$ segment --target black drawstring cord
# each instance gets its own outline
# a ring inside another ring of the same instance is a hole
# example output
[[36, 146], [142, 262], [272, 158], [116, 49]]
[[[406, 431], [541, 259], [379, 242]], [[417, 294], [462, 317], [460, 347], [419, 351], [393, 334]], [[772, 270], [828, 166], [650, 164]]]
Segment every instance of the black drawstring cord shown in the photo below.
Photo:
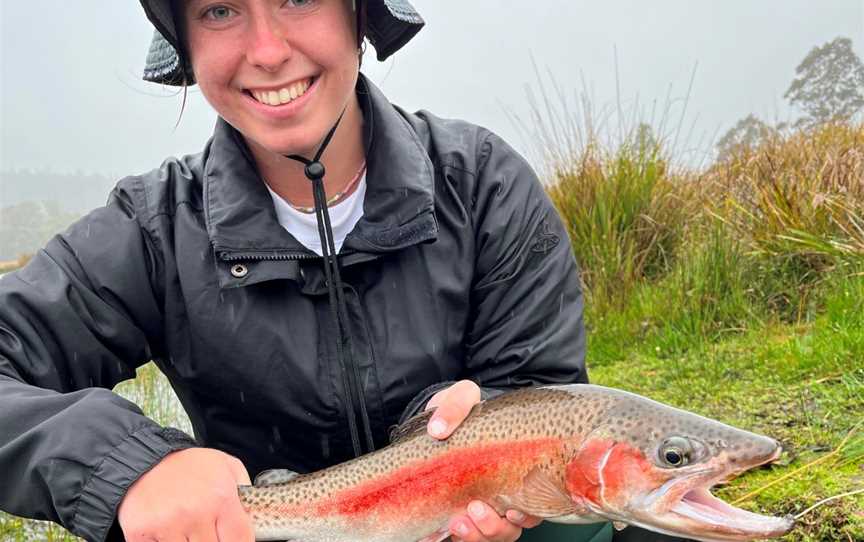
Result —
[[[363, 454], [356, 420], [356, 412], [354, 408], [354, 388], [357, 390], [362, 421], [368, 451], [374, 451], [374, 443], [364, 395], [361, 388], [359, 368], [353, 361], [353, 346], [348, 325], [348, 317], [330, 219], [326, 201], [326, 194], [323, 181], [325, 168], [319, 160], [345, 113], [344, 109], [318, 149], [312, 161], [298, 155], [290, 155], [286, 157], [305, 163], [304, 174], [312, 182], [314, 205], [322, 251], [332, 318], [337, 328], [337, 355], [342, 368], [343, 386], [346, 390], [349, 424], [355, 456]], [[355, 385], [351, 386], [351, 375]]]

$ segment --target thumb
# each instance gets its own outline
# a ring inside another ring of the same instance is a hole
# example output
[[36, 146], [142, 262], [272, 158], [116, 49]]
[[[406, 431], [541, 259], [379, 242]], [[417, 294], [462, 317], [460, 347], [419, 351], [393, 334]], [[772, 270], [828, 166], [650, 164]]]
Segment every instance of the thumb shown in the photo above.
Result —
[[447, 438], [466, 418], [474, 405], [480, 402], [481, 396], [480, 388], [473, 381], [463, 380], [442, 391], [440, 398], [433, 397], [428, 406], [433, 406], [433, 402], [438, 399], [435, 409], [428, 423], [427, 430], [430, 435], [439, 440]]

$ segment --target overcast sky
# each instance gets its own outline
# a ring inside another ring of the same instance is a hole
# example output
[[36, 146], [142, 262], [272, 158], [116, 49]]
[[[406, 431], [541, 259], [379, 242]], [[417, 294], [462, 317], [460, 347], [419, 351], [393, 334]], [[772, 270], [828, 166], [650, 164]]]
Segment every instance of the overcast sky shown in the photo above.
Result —
[[[526, 85], [537, 85], [532, 56], [543, 73], [552, 73], [558, 86], [571, 97], [587, 89], [597, 110], [616, 105], [616, 60], [622, 108], [631, 111], [637, 96], [647, 117], [655, 100], [658, 118], [670, 95], [673, 100], [667, 126], [677, 126], [694, 67], [695, 75], [685, 118], [679, 149], [704, 145], [750, 112], [770, 121], [795, 118], [782, 97], [798, 64], [811, 48], [843, 35], [852, 38], [856, 52], [864, 59], [864, 0], [553, 0], [530, 2], [503, 0], [412, 0], [428, 23], [418, 36], [392, 59], [382, 64], [367, 54], [364, 70], [394, 102], [410, 110], [426, 109], [440, 116], [462, 118], [493, 129], [526, 155], [532, 150], [506, 112], [525, 117], [528, 113]], [[158, 166], [165, 157], [199, 151], [211, 133], [215, 115], [196, 90], [178, 129], [174, 130], [181, 97], [139, 79], [152, 30], [136, 0], [0, 0], [0, 169], [27, 168], [95, 172], [114, 177], [143, 172]]]

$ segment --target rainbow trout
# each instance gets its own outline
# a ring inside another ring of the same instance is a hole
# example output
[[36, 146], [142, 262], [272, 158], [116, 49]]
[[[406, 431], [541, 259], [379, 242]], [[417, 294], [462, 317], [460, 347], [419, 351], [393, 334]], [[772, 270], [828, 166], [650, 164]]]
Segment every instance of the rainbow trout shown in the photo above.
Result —
[[305, 476], [278, 470], [262, 472], [253, 485], [239, 487], [241, 502], [253, 521], [257, 540], [301, 540], [305, 542], [437, 542], [447, 538], [447, 522], [454, 514], [463, 513], [472, 499], [485, 501], [502, 513], [511, 508], [557, 523], [614, 522], [619, 529], [627, 523], [663, 533], [705, 541], [742, 541], [780, 536], [792, 529], [792, 519], [758, 515], [731, 506], [711, 495], [709, 488], [744, 471], [777, 459], [782, 449], [776, 441], [626, 392], [594, 385], [568, 385], [516, 390], [476, 405], [469, 416], [445, 442], [427, 436], [428, 411], [399, 427], [391, 445], [359, 458]]

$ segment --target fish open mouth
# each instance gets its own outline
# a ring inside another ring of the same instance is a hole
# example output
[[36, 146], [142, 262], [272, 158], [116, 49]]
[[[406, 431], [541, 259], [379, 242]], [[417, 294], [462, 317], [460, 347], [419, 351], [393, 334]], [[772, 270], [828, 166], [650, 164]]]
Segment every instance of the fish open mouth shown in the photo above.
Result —
[[708, 532], [715, 533], [718, 540], [747, 540], [751, 538], [773, 537], [783, 535], [791, 529], [794, 523], [791, 517], [776, 517], [757, 514], [735, 507], [712, 495], [707, 488], [697, 488], [686, 493], [682, 498], [670, 511], [705, 527]]
[[773, 453], [753, 462], [745, 468], [729, 470], [723, 457], [716, 459], [713, 465], [709, 464], [667, 483], [658, 494], [658, 506], [654, 508], [653, 520], [644, 518], [664, 532], [704, 541], [744, 541], [781, 536], [791, 530], [794, 525], [793, 517], [780, 517], [757, 514], [735, 507], [711, 494], [710, 489], [717, 483], [730, 480], [742, 472], [759, 465], [770, 463], [778, 458], [782, 450], [778, 447]]

